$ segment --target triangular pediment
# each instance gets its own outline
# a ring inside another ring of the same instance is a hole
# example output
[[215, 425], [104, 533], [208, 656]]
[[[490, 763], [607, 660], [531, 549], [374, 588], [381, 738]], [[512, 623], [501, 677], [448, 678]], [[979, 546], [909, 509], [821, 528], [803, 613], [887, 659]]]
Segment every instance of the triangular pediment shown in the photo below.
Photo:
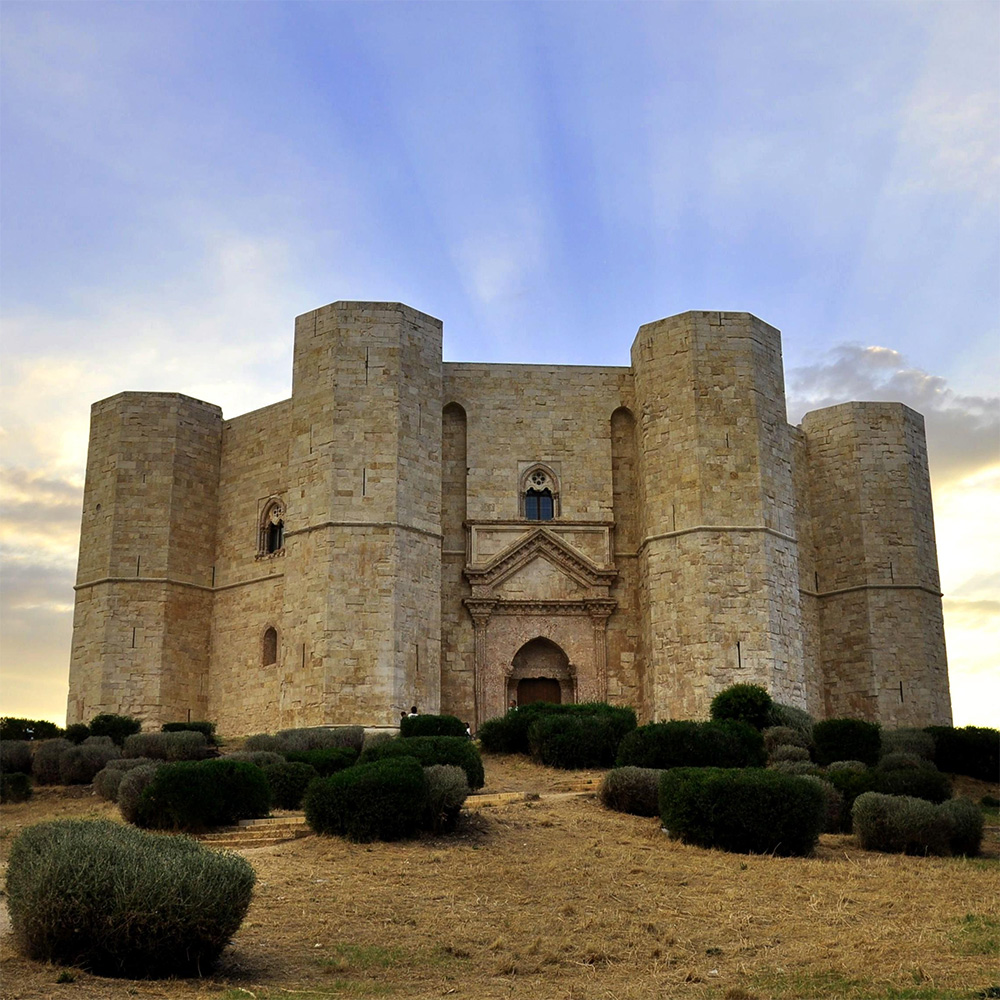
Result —
[[[533, 590], [530, 599], [554, 598], [555, 594], [565, 592], [566, 598], [581, 598], [592, 595], [594, 588], [607, 588], [617, 576], [616, 571], [599, 568], [585, 556], [548, 529], [540, 527], [517, 539], [515, 543], [496, 555], [485, 567], [475, 569], [467, 568], [466, 574], [472, 584], [489, 585], [495, 593], [513, 597], [516, 591]], [[542, 594], [545, 585], [549, 589]]]

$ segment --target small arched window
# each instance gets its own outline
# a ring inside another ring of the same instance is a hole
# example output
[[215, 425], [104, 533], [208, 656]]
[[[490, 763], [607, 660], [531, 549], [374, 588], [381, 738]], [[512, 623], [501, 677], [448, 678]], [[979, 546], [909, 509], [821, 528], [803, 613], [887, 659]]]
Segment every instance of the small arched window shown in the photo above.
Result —
[[284, 520], [285, 512], [283, 503], [277, 499], [272, 499], [265, 505], [259, 525], [258, 552], [261, 556], [273, 555], [282, 551], [284, 547], [284, 537], [285, 531]]
[[262, 663], [266, 666], [275, 664], [277, 660], [278, 636], [275, 627], [268, 627], [263, 634], [262, 645]]
[[558, 487], [553, 471], [543, 466], [534, 466], [522, 476], [520, 492], [520, 512], [522, 517], [531, 520], [550, 520], [559, 515], [559, 496]]

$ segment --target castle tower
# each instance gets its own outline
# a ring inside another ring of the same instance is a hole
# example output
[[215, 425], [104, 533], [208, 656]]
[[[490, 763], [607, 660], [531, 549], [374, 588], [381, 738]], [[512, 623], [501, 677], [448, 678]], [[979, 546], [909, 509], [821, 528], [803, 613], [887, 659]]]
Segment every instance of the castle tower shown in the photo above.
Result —
[[816, 559], [815, 584], [820, 606], [820, 638], [826, 715], [865, 717], [892, 726], [952, 724], [941, 603], [923, 417], [902, 404], [850, 402], [806, 414], [801, 426], [807, 437]]
[[806, 696], [801, 634], [790, 435], [786, 420], [779, 331], [746, 313], [689, 312], [641, 327], [631, 351], [638, 415], [641, 530], [639, 572], [648, 674], [646, 681], [655, 719], [705, 717], [714, 694], [732, 683], [761, 683], [780, 701], [804, 706]]
[[437, 711], [440, 703], [441, 502], [441, 323], [400, 303], [338, 302], [296, 318], [285, 542], [286, 546], [283, 628], [281, 717], [284, 724], [320, 724], [330, 722], [394, 723], [402, 710], [415, 703], [424, 711]]
[[151, 724], [205, 717], [214, 547], [222, 415], [218, 407], [179, 394], [127, 392], [96, 403], [92, 409], [76, 596], [67, 722], [84, 722], [103, 712], [132, 714]]

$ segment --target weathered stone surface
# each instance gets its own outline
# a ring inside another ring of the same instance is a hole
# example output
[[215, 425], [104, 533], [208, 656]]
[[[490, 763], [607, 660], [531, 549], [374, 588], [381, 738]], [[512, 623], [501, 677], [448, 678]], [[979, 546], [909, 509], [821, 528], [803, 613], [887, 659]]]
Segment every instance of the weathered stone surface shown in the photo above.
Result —
[[[442, 363], [440, 322], [399, 303], [338, 302], [297, 318], [292, 398], [224, 422], [217, 407], [174, 394], [123, 393], [93, 406], [67, 719], [73, 723], [107, 711], [137, 714], [151, 724], [188, 718], [213, 718], [225, 734], [334, 723], [390, 725], [413, 704], [477, 722], [501, 712], [535, 678], [550, 678], [564, 700], [604, 699], [635, 706], [643, 720], [706, 716], [713, 695], [732, 682], [760, 682], [778, 699], [823, 715], [855, 714], [897, 725], [949, 722], [951, 714], [922, 419], [900, 404], [848, 403], [807, 415], [800, 429], [786, 424], [779, 331], [746, 313], [690, 312], [643, 326], [635, 339], [630, 368]], [[528, 489], [549, 491], [554, 518], [526, 518]]]

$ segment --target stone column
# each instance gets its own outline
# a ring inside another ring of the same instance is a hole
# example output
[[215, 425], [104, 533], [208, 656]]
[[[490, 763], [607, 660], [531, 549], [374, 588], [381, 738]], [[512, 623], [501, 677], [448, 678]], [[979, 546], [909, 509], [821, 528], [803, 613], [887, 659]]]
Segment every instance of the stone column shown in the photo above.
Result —
[[476, 729], [489, 716], [487, 713], [488, 693], [487, 631], [495, 601], [478, 601], [467, 598], [465, 602], [473, 622], [475, 641], [475, 678], [474, 691], [475, 697], [474, 716]]
[[615, 602], [588, 602], [586, 606], [591, 618], [594, 634], [594, 673], [595, 689], [593, 693], [595, 700], [606, 701], [608, 689], [607, 668], [607, 653], [606, 636], [608, 619], [615, 608]]

